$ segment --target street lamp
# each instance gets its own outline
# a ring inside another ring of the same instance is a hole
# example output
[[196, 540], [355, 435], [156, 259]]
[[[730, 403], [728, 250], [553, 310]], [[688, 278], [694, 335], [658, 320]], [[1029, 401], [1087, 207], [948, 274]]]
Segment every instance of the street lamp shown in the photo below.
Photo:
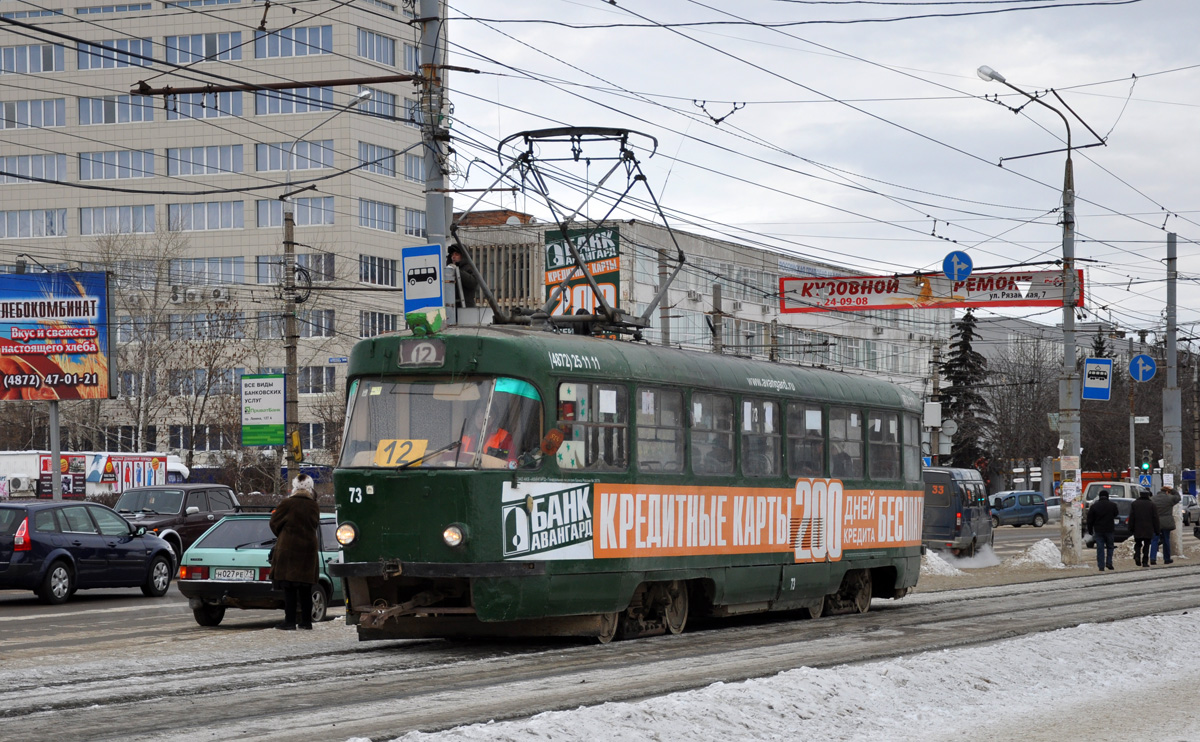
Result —
[[[298, 361], [297, 357], [298, 335], [296, 316], [295, 274], [294, 205], [291, 199], [291, 175], [294, 165], [294, 155], [297, 144], [311, 134], [341, 114], [371, 98], [373, 91], [367, 88], [356, 95], [352, 100], [296, 139], [290, 145], [285, 167], [285, 193], [281, 196], [282, 208], [284, 260], [282, 270], [285, 309], [284, 314], [285, 368], [285, 450], [291, 445], [295, 451], [299, 449], [298, 437]], [[285, 489], [290, 478], [287, 454], [283, 458], [283, 480]], [[298, 470], [299, 456], [293, 455]]]
[[[1076, 296], [1074, 261], [1074, 196], [1071, 129], [1068, 119], [1063, 113], [1043, 100], [1009, 83], [1002, 74], [985, 65], [978, 68], [977, 73], [982, 80], [998, 82], [1056, 113], [1063, 121], [1066, 128], [1066, 158], [1062, 196], [1063, 206], [1063, 238], [1062, 242], [1064, 299], [1062, 310], [1063, 336], [1063, 368], [1059, 383], [1059, 431], [1063, 444], [1060, 455], [1064, 463], [1071, 463], [1073, 488], [1079, 488], [1074, 497], [1081, 497], [1080, 462], [1080, 401], [1076, 376], [1075, 308]], [[1070, 565], [1080, 563], [1082, 556], [1080, 530], [1075, 518], [1080, 512], [1073, 507], [1064, 507], [1061, 524], [1062, 554], [1064, 563]], [[1064, 489], [1068, 481], [1066, 466], [1062, 467]]]

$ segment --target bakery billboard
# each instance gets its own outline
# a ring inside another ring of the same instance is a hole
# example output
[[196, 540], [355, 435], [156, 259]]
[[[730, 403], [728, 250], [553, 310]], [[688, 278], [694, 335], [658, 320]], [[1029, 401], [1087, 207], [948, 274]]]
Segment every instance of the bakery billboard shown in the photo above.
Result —
[[0, 400], [68, 400], [109, 398], [113, 390], [107, 272], [52, 272], [33, 274], [0, 274]]

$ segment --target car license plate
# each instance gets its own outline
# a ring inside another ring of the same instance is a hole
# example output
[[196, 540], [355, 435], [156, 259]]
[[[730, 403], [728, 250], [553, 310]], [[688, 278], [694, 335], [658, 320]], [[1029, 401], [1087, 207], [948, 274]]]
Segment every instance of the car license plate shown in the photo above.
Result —
[[252, 569], [215, 568], [212, 572], [213, 579], [218, 580], [241, 581], [252, 581], [256, 579], [256, 570]]

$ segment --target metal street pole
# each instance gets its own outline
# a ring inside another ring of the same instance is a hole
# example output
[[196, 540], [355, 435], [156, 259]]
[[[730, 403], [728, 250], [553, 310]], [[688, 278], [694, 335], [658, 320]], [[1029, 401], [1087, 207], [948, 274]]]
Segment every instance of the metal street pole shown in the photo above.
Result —
[[[986, 66], [981, 66], [976, 73], [984, 80], [1000, 82], [1016, 92], [1056, 113], [1063, 121], [1066, 128], [1066, 158], [1062, 196], [1063, 208], [1063, 236], [1062, 241], [1064, 298], [1062, 310], [1063, 338], [1063, 366], [1059, 384], [1059, 431], [1063, 444], [1061, 451], [1062, 489], [1064, 504], [1072, 504], [1082, 497], [1080, 450], [1079, 387], [1076, 368], [1077, 349], [1075, 338], [1075, 306], [1078, 294], [1074, 264], [1074, 194], [1071, 129], [1068, 118], [1060, 111], [1039, 98], [1007, 82], [1001, 74]], [[1069, 566], [1082, 562], [1082, 542], [1079, 518], [1081, 510], [1075, 507], [1063, 507], [1061, 523], [1061, 548], [1063, 563]]]
[[[1167, 282], [1166, 333], [1167, 373], [1166, 386], [1163, 391], [1163, 483], [1166, 484], [1167, 475], [1171, 474], [1173, 487], [1182, 489], [1182, 442], [1181, 391], [1178, 383], [1177, 362], [1176, 316], [1177, 312], [1177, 257], [1175, 233], [1167, 233]], [[1171, 543], [1172, 553], [1182, 554], [1182, 514], [1180, 508], [1174, 508], [1176, 527], [1171, 533]]]
[[444, 0], [420, 0], [422, 94], [420, 127], [424, 146], [426, 233], [428, 244], [440, 245], [440, 264], [445, 265], [447, 239], [450, 232], [450, 220], [453, 214], [452, 199], [446, 192], [446, 179], [444, 167], [447, 146], [450, 138], [444, 119], [445, 103], [445, 80], [442, 76], [446, 53], [446, 39], [444, 19]]
[[[369, 99], [373, 95], [370, 89], [359, 93], [347, 104], [294, 140], [290, 146], [285, 164], [285, 193], [281, 196], [283, 215], [283, 240], [284, 256], [282, 271], [284, 303], [285, 394], [285, 452], [289, 451], [293, 437], [298, 431], [298, 331], [296, 314], [294, 216], [294, 203], [291, 199], [291, 176], [294, 165], [294, 155], [297, 144], [315, 131], [346, 111]], [[283, 484], [285, 491], [290, 478], [289, 453], [282, 456]], [[298, 471], [300, 462], [290, 453]]]

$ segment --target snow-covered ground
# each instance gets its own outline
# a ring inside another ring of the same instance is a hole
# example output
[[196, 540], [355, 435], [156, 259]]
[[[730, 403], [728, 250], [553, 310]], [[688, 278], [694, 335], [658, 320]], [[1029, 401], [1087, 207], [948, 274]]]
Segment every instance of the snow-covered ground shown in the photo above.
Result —
[[[1200, 628], [1200, 611], [1108, 623], [1096, 623], [979, 646], [928, 653], [897, 659], [824, 669], [802, 667], [770, 677], [729, 684], [718, 683], [702, 689], [638, 701], [544, 713], [524, 720], [473, 725], [430, 734], [415, 732], [398, 738], [404, 742], [429, 742], [433, 740], [717, 740], [928, 741], [972, 739], [981, 742], [1096, 740], [1200, 740], [1200, 716], [1191, 700], [1200, 672], [1191, 651]], [[1059, 549], [1046, 539], [1011, 560], [1061, 568]], [[963, 574], [960, 560], [949, 562], [931, 554], [926, 559], [921, 572], [945, 576]]]

